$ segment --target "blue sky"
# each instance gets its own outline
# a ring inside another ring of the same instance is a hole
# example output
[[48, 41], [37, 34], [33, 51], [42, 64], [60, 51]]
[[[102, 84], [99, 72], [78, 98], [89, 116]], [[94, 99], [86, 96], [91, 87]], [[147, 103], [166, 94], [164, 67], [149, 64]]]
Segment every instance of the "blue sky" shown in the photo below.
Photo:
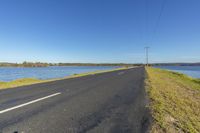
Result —
[[57, 62], [84, 62], [101, 63], [105, 62], [114, 63], [143, 63], [145, 60], [144, 49], [145, 45], [150, 47], [150, 62], [200, 62], [200, 0], [166, 0], [160, 21], [158, 19], [161, 9], [163, 0], [0, 0], [0, 62], [21, 62], [26, 61]]

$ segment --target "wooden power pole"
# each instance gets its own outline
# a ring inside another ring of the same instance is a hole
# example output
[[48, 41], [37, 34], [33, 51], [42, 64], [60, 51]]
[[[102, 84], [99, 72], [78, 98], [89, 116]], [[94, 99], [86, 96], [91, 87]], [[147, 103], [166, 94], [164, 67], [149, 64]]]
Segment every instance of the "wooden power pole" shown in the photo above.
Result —
[[151, 47], [145, 47], [146, 59], [146, 66], [149, 66], [149, 48]]

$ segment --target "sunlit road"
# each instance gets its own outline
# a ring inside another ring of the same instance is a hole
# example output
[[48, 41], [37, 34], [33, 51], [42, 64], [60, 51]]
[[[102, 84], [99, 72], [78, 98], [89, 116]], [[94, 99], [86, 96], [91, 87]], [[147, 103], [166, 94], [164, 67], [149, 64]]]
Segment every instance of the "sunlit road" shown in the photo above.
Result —
[[146, 130], [148, 123], [148, 112], [145, 106], [146, 102], [144, 86], [145, 71], [143, 67], [135, 68], [100, 74], [87, 76], [73, 79], [68, 79], [33, 85], [4, 90], [0, 90], [0, 132], [7, 133], [19, 132], [20, 133], [86, 133], [84, 132], [93, 133], [142, 133]]

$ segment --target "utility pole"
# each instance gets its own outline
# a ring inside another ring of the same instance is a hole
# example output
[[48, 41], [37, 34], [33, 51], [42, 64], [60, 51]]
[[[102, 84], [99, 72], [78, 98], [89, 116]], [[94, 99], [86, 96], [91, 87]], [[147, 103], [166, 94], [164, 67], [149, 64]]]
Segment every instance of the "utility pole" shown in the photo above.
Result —
[[148, 56], [149, 52], [148, 54], [149, 50], [150, 47], [145, 47], [146, 57], [146, 66], [149, 66], [149, 56], [148, 58], [149, 54]]

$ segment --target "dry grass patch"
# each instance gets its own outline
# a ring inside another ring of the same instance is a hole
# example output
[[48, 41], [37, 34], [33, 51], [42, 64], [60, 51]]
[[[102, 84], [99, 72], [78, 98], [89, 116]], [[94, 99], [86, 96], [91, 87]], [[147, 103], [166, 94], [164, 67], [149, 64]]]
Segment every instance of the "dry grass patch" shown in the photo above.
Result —
[[200, 80], [189, 77], [183, 74], [178, 73], [159, 69], [155, 68], [148, 67], [146, 68], [148, 77], [147, 82], [147, 90], [151, 101], [150, 106], [154, 120], [151, 132], [154, 133], [166, 132], [169, 133], [183, 132], [190, 133], [200, 133]]
[[21, 86], [23, 85], [27, 85], [31, 84], [38, 83], [42, 82], [44, 80], [41, 80], [33, 78], [25, 78], [23, 79], [18, 79], [13, 81], [7, 82], [0, 82], [0, 89], [4, 89], [9, 88]]

